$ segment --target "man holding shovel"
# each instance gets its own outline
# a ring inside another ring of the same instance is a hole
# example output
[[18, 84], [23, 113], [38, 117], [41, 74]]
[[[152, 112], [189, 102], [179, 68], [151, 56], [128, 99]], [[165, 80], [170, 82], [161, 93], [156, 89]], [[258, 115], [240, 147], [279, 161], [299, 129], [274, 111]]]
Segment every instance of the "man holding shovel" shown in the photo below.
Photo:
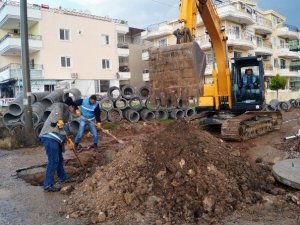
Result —
[[89, 148], [94, 150], [95, 151], [97, 150], [98, 146], [98, 134], [97, 129], [101, 129], [102, 127], [100, 115], [101, 115], [101, 111], [99, 105], [97, 101], [96, 95], [92, 95], [88, 98], [82, 99], [75, 101], [76, 106], [77, 106], [81, 109], [76, 111], [76, 115], [81, 116], [80, 119], [80, 124], [78, 132], [75, 138], [75, 147], [76, 151], [80, 151], [82, 147], [80, 144], [79, 144], [82, 138], [86, 126], [88, 126], [93, 138], [93, 143]]

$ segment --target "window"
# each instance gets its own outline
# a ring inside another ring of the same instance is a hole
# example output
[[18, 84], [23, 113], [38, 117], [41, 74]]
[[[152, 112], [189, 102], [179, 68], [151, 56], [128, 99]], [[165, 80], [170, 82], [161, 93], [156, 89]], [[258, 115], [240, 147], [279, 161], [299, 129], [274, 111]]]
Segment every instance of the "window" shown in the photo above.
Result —
[[61, 57], [61, 67], [71, 67], [70, 57]]
[[70, 34], [69, 36], [70, 31], [67, 29], [60, 29], [60, 40], [70, 40]]
[[238, 58], [242, 57], [242, 52], [234, 51], [234, 58]]
[[262, 37], [258, 36], [256, 37], [257, 47], [263, 47], [263, 44]]
[[111, 68], [110, 61], [109, 59], [102, 59], [102, 69], [110, 69]]
[[107, 92], [109, 88], [110, 84], [110, 81], [108, 80], [95, 80], [95, 93]]
[[284, 40], [280, 40], [280, 46], [281, 48], [285, 48], [285, 41]]
[[160, 41], [159, 39], [158, 46], [159, 47], [167, 46], [167, 39], [161, 39]]
[[277, 39], [274, 37], [272, 37], [272, 44], [273, 48], [277, 48]]
[[107, 35], [102, 34], [101, 37], [101, 41], [102, 45], [109, 45], [110, 43], [110, 37], [111, 36]]
[[280, 69], [286, 69], [286, 60], [282, 59], [280, 59]]
[[240, 37], [240, 27], [238, 26], [232, 26], [232, 34], [235, 35], [235, 36], [238, 40]]
[[275, 27], [277, 26], [278, 22], [278, 18], [273, 16], [272, 19], [272, 26]]
[[275, 68], [279, 68], [279, 65], [278, 58], [274, 58], [274, 66]]

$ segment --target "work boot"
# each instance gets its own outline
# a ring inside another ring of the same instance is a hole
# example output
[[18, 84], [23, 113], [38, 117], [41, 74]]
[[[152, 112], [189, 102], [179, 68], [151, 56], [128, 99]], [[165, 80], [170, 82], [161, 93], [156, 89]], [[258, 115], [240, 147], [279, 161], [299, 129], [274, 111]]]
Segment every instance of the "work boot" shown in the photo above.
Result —
[[71, 183], [72, 181], [71, 177], [67, 175], [65, 179], [60, 181], [60, 183]]
[[74, 147], [77, 152], [81, 152], [82, 150], [82, 146], [79, 144], [75, 144], [75, 147]]
[[61, 189], [61, 187], [57, 186], [51, 186], [44, 188], [44, 191], [51, 192], [59, 192]]
[[90, 144], [89, 149], [90, 149], [94, 151], [97, 151], [98, 149], [97, 143], [96, 145], [95, 143], [91, 145]]

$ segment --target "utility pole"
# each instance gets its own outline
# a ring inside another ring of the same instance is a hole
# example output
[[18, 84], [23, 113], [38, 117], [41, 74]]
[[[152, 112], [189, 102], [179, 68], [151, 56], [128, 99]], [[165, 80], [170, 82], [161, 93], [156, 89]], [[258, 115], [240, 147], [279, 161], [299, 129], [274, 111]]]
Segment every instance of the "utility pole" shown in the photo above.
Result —
[[25, 132], [24, 139], [25, 137], [24, 144], [27, 146], [32, 146], [34, 143], [34, 134], [32, 116], [31, 95], [32, 97], [31, 88], [30, 78], [29, 59], [28, 33], [27, 10], [27, 0], [21, 0], [20, 3], [20, 26], [21, 40], [21, 44], [22, 52], [21, 50], [22, 62], [23, 85], [23, 100], [25, 119]]

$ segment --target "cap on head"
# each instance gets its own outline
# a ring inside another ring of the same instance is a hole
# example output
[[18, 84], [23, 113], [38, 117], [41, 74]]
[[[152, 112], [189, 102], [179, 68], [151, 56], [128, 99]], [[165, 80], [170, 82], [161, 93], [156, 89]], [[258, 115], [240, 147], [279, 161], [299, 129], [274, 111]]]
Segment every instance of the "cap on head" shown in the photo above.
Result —
[[69, 106], [74, 105], [73, 99], [71, 97], [67, 97], [65, 101], [64, 102], [65, 104]]

